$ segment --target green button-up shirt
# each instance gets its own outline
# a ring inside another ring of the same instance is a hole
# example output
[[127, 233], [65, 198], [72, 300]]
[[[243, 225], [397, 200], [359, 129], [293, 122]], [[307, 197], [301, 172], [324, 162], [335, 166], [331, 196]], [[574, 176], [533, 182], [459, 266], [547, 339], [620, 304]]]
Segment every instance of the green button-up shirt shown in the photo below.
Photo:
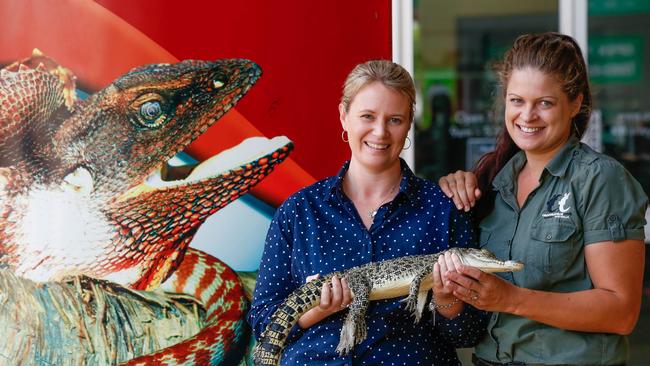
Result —
[[[493, 212], [481, 222], [480, 245], [503, 259], [519, 260], [526, 265], [523, 271], [499, 275], [520, 287], [553, 292], [573, 292], [593, 288], [584, 257], [584, 246], [592, 243], [633, 239], [644, 239], [645, 211], [648, 200], [639, 183], [614, 159], [598, 153], [572, 137], [544, 169], [538, 185], [520, 209], [516, 197], [517, 176], [526, 163], [526, 156], [522, 151], [512, 158], [494, 179], [493, 186], [497, 193]], [[525, 318], [505, 313], [495, 313], [490, 320], [487, 334], [476, 348], [478, 357], [495, 362], [521, 361], [531, 364], [573, 364], [604, 365], [625, 363], [627, 356], [627, 337], [614, 334], [578, 332], [560, 329]]]

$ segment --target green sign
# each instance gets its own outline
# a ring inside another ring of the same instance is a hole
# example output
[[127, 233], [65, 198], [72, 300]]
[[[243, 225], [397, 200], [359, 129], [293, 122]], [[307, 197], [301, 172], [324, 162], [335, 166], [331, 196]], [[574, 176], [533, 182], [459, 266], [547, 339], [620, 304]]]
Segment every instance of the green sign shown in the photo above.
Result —
[[588, 0], [588, 15], [610, 15], [633, 14], [645, 13], [650, 12], [650, 1], [644, 0]]
[[449, 99], [451, 109], [453, 110], [453, 107], [457, 93], [456, 89], [457, 77], [456, 70], [449, 68], [432, 68], [424, 72], [422, 96], [424, 100], [421, 127], [427, 128], [436, 122], [432, 120], [432, 100], [435, 95], [446, 95]]
[[591, 79], [594, 83], [629, 83], [640, 82], [643, 63], [643, 53], [644, 39], [640, 36], [633, 35], [601, 36], [594, 35], [589, 37], [588, 42], [589, 47], [588, 60]]

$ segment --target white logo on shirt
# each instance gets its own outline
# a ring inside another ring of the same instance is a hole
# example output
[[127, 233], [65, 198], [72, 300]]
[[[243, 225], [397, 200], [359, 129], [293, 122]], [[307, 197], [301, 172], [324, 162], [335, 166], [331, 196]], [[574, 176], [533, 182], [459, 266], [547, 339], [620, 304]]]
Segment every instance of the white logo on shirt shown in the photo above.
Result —
[[554, 217], [559, 218], [566, 219], [570, 217], [571, 213], [567, 213], [571, 208], [571, 206], [567, 207], [566, 206], [571, 195], [571, 192], [560, 194], [553, 194], [546, 204], [547, 212], [542, 213], [542, 217], [547, 218]]
[[564, 206], [571, 193], [569, 192], [570, 193], [565, 193], [561, 199], [560, 199], [558, 204], [559, 206], [559, 210], [561, 213], [565, 213], [572, 207], [564, 208]]

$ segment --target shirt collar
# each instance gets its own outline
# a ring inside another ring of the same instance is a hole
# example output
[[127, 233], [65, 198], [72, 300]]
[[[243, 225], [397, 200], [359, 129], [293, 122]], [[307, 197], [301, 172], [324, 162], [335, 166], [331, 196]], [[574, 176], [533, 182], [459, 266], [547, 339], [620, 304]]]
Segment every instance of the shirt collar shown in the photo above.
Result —
[[325, 194], [323, 198], [326, 199], [333, 199], [340, 191], [342, 194], [342, 184], [343, 178], [348, 169], [350, 164], [350, 159], [343, 164], [337, 175], [332, 177], [326, 181], [325, 186], [326, 189], [324, 190]]
[[[417, 198], [417, 189], [419, 186], [419, 181], [406, 162], [400, 158], [400, 162], [402, 178], [400, 182], [399, 190], [399, 194], [403, 193], [409, 199], [413, 200]], [[336, 176], [331, 177], [326, 183], [324, 199], [332, 199], [343, 192], [342, 182], [345, 175], [349, 168], [350, 162], [348, 159], [343, 165]]]
[[[551, 174], [558, 177], [564, 176], [572, 159], [576, 154], [576, 149], [579, 144], [578, 140], [573, 134], [561, 149], [560, 149], [546, 166], [545, 169]], [[493, 187], [497, 190], [504, 188], [514, 187], [515, 180], [519, 172], [523, 167], [527, 161], [524, 151], [519, 151], [511, 158], [496, 176], [493, 181]]]
[[557, 177], [561, 177], [564, 176], [566, 172], [571, 161], [575, 155], [576, 149], [579, 145], [579, 141], [576, 137], [572, 135], [562, 148], [558, 152], [547, 165], [545, 169], [551, 174]]
[[526, 162], [526, 157], [524, 151], [520, 150], [511, 158], [497, 174], [493, 180], [493, 186], [495, 190], [500, 190], [503, 188], [509, 189], [514, 187], [514, 183], [518, 172], [522, 169]]

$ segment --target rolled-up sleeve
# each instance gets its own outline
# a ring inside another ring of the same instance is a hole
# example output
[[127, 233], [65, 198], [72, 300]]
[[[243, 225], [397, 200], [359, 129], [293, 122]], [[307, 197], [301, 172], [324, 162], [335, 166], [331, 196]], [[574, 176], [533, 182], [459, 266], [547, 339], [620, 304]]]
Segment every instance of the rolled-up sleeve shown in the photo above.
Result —
[[607, 241], [644, 240], [645, 211], [648, 203], [648, 199], [641, 186], [630, 174], [625, 168], [615, 161], [606, 160], [594, 162], [584, 186], [587, 191], [584, 195], [584, 216], [583, 220], [585, 244]]

